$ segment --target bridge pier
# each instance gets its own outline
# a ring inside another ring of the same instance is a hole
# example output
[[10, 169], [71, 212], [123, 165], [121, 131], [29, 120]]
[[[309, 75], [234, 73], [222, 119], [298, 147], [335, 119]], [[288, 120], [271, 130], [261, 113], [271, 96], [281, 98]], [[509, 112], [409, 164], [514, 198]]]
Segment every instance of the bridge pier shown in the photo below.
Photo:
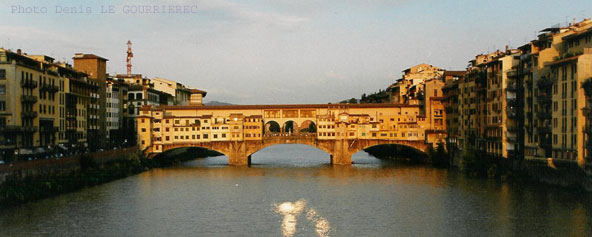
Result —
[[349, 152], [349, 148], [348, 141], [346, 140], [335, 140], [334, 143], [333, 147], [333, 151], [331, 154], [331, 164], [334, 165], [350, 165], [351, 163], [351, 155], [353, 155]]
[[234, 153], [226, 154], [229, 160], [228, 163], [231, 166], [246, 166], [250, 165], [250, 156], [245, 155], [247, 154], [243, 154], [237, 153], [239, 154], [232, 152]]

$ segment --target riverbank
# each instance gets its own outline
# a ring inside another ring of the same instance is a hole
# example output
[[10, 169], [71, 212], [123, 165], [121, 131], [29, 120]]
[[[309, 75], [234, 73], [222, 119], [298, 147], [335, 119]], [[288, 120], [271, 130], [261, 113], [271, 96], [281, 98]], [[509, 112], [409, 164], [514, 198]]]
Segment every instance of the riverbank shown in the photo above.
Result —
[[[0, 165], [0, 206], [11, 206], [78, 190], [87, 187], [98, 185], [140, 173], [156, 167], [164, 167], [198, 157], [214, 156], [220, 154], [215, 152], [202, 149], [187, 149], [165, 156], [158, 156], [154, 159], [146, 159], [135, 147], [130, 148], [85, 154], [57, 159], [40, 160]], [[193, 154], [188, 157], [187, 152]]]
[[522, 161], [518, 168], [520, 174], [532, 180], [551, 185], [590, 192], [592, 192], [592, 168], [590, 164], [588, 164], [584, 167], [579, 166], [576, 161], [552, 159], [534, 158], [527, 158]]
[[490, 157], [485, 154], [477, 152], [466, 152], [447, 159], [441, 159], [442, 154], [435, 151], [428, 152], [431, 154], [424, 154], [409, 148], [398, 146], [378, 146], [364, 150], [369, 154], [379, 159], [400, 161], [412, 164], [429, 164], [435, 167], [448, 168], [456, 168], [470, 177], [486, 179], [496, 179], [506, 181], [523, 181], [540, 183], [575, 190], [579, 190], [588, 192], [592, 192], [592, 166], [589, 164], [584, 167], [579, 166], [576, 161], [566, 160], [529, 158], [520, 160], [512, 160], [496, 157]]
[[30, 161], [7, 164], [0, 166], [0, 206], [9, 206], [49, 197], [59, 194], [70, 192], [86, 187], [97, 185], [132, 175], [146, 170], [154, 166], [153, 161], [142, 158], [136, 147], [85, 154], [75, 156], [65, 157], [58, 159], [53, 159]]

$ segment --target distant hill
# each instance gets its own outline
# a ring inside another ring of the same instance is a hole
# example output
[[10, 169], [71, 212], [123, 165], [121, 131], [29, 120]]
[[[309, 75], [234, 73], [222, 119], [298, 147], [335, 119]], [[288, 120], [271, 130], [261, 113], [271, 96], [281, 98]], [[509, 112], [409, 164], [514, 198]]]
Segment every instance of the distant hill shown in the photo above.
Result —
[[352, 98], [348, 100], [345, 100], [338, 102], [342, 104], [347, 104], [347, 103], [351, 104], [362, 103], [388, 103], [390, 98], [390, 96], [387, 89], [381, 89], [377, 92], [366, 95], [368, 94], [362, 94], [360, 99]]
[[224, 102], [216, 101], [211, 101], [204, 103], [204, 105], [209, 106], [221, 106], [228, 105], [232, 105], [234, 104]]

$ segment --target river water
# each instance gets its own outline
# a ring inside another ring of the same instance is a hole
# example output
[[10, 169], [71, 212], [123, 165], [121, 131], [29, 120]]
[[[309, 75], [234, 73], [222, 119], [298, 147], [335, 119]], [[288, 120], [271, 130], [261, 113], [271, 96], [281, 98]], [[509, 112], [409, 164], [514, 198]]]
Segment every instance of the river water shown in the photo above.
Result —
[[352, 159], [356, 164], [349, 166], [330, 166], [328, 154], [314, 148], [300, 145], [277, 145], [263, 150], [253, 155], [251, 167], [228, 167], [226, 157], [213, 157], [186, 162], [170, 168], [156, 169], [120, 180], [16, 207], [0, 210], [0, 236], [24, 236], [39, 235], [62, 236], [304, 236], [530, 236], [592, 236], [592, 195], [527, 183], [505, 183], [496, 181], [467, 178], [459, 172], [432, 168], [422, 165], [408, 165], [379, 160], [359, 151]]

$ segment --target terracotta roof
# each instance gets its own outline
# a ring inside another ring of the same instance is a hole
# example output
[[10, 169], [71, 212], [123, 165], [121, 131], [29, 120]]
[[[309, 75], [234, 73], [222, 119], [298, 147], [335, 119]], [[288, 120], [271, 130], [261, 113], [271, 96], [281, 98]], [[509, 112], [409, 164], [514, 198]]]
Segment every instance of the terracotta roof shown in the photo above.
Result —
[[578, 56], [574, 56], [559, 60], [549, 63], [548, 63], [544, 66], [553, 66], [566, 63], [567, 62], [573, 61], [578, 59], [579, 56], [582, 56], [580, 55], [576, 55]]
[[563, 40], [567, 40], [580, 38], [589, 34], [592, 34], [592, 28], [589, 28], [583, 31], [577, 32], [573, 34], [572, 34], [562, 37]]
[[172, 110], [215, 110], [235, 110], [266, 109], [313, 109], [336, 108], [394, 108], [415, 107], [419, 107], [419, 105], [395, 104], [387, 104], [383, 103], [383, 104], [319, 104], [286, 104], [256, 105], [229, 105], [207, 106], [196, 105], [180, 106], [176, 105], [170, 106], [157, 106], [157, 109]]
[[203, 94], [204, 96], [208, 93], [207, 92], [202, 90], [196, 89], [189, 89], [190, 92], [196, 94]]
[[76, 53], [73, 59], [97, 59], [105, 61], [108, 61], [108, 59], [92, 54], [90, 54]]
[[445, 71], [444, 74], [444, 76], [462, 76], [466, 74], [468, 72], [466, 71]]

